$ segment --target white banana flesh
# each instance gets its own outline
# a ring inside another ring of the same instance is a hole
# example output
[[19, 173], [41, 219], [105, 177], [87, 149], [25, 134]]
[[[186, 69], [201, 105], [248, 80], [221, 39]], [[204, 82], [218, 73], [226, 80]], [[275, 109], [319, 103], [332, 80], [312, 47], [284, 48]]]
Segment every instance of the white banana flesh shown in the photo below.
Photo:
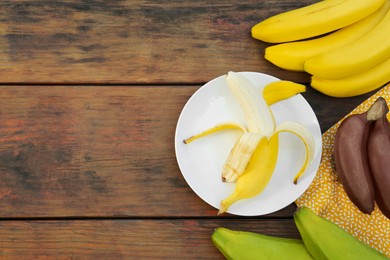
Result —
[[255, 133], [246, 132], [242, 134], [233, 147], [222, 170], [222, 182], [235, 182], [240, 175], [244, 172], [248, 163], [252, 156], [252, 155], [258, 144], [263, 137], [261, 134]]
[[239, 103], [245, 115], [248, 126], [248, 131], [251, 132], [259, 133], [269, 138], [272, 134], [275, 128], [275, 124], [273, 116], [263, 96], [259, 95], [252, 83], [246, 78], [237, 73], [233, 72], [229, 72], [226, 78], [228, 85], [231, 91]]

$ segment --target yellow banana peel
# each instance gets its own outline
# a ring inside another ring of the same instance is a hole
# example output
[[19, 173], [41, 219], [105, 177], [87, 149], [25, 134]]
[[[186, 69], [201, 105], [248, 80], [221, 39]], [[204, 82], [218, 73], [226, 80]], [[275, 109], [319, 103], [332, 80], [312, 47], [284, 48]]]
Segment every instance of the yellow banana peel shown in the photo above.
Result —
[[311, 162], [314, 156], [314, 149], [311, 148], [315, 146], [314, 139], [311, 133], [304, 127], [300, 124], [293, 122], [288, 121], [283, 123], [276, 128], [275, 133], [277, 134], [283, 132], [287, 132], [295, 135], [298, 136], [305, 146], [306, 154], [304, 162], [301, 168], [295, 176], [293, 181], [295, 185], [296, 183], [297, 185], [299, 179], [301, 178], [310, 162]]
[[232, 204], [240, 200], [254, 197], [263, 191], [269, 182], [273, 174], [276, 164], [278, 156], [278, 134], [274, 134], [269, 140], [263, 137], [254, 152], [245, 170], [244, 174], [237, 179], [235, 190], [229, 197], [221, 201], [221, 203], [218, 215], [227, 211]]
[[301, 84], [296, 83], [291, 81], [279, 80], [281, 81], [276, 81], [272, 82], [265, 86], [263, 90], [263, 95], [265, 100], [268, 105], [269, 106], [282, 100], [287, 99], [296, 95], [297, 94], [302, 93], [306, 91], [306, 86]]
[[186, 144], [188, 144], [197, 139], [223, 130], [233, 130], [231, 129], [239, 130], [243, 132], [247, 132], [246, 128], [239, 124], [232, 122], [226, 122], [218, 124], [211, 128], [203, 131], [202, 132], [188, 138], [182, 141]]

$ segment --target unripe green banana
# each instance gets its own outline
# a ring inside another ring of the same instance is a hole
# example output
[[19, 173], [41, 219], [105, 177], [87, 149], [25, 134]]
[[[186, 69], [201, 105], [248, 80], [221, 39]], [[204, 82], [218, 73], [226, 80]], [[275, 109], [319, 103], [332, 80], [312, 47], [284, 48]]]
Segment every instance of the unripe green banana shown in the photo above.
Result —
[[386, 256], [368, 245], [365, 244], [335, 224], [328, 220], [317, 215], [308, 208], [305, 207], [298, 210], [294, 215], [294, 219], [306, 247], [310, 254], [316, 259], [340, 259], [345, 260], [368, 259], [372, 260], [379, 259], [388, 259]]
[[274, 237], [251, 232], [235, 231], [221, 227], [216, 229], [212, 235], [212, 241], [215, 245], [227, 259], [238, 259], [243, 260], [248, 259], [265, 259], [269, 260], [286, 259], [296, 259], [298, 260], [313, 259], [303, 244], [302, 240]]

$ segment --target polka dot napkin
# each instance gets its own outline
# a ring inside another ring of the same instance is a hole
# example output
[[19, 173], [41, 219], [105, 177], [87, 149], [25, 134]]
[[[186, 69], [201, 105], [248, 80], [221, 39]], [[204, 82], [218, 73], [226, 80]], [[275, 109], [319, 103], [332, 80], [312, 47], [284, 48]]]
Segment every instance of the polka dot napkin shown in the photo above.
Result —
[[[370, 215], [361, 213], [358, 209], [348, 198], [334, 170], [332, 157], [335, 134], [342, 120], [341, 120], [323, 134], [322, 160], [315, 178], [310, 186], [302, 196], [295, 201], [298, 207], [305, 206], [311, 208], [315, 213], [328, 219], [341, 227], [362, 241], [370, 245], [390, 257], [390, 220], [383, 216], [376, 204], [374, 212]], [[377, 98], [381, 96], [386, 99], [387, 103], [390, 104], [390, 83], [361, 104], [348, 115], [361, 113], [367, 111], [371, 105]]]

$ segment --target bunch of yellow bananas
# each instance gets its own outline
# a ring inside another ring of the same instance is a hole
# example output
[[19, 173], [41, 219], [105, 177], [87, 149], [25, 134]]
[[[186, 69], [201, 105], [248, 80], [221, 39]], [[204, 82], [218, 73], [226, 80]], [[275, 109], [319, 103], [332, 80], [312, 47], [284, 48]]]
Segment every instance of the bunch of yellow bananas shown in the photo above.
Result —
[[312, 160], [314, 153], [314, 139], [310, 132], [302, 125], [294, 122], [285, 122], [276, 127], [274, 118], [269, 105], [292, 96], [298, 93], [305, 91], [305, 86], [287, 81], [278, 81], [268, 84], [264, 89], [262, 95], [256, 92], [256, 88], [249, 80], [239, 73], [229, 72], [226, 77], [227, 84], [230, 90], [240, 105], [244, 113], [247, 123], [247, 127], [234, 123], [221, 123], [183, 141], [187, 144], [206, 135], [225, 129], [241, 129], [242, 133], [233, 147], [222, 169], [222, 181], [227, 182], [236, 182], [236, 187], [234, 192], [228, 197], [221, 202], [218, 214], [226, 212], [231, 205], [239, 200], [254, 197], [263, 191], [272, 177], [278, 156], [279, 140], [278, 133], [283, 132], [289, 132], [297, 135], [304, 143], [306, 150], [306, 156], [304, 164], [292, 181], [296, 184]]
[[312, 74], [311, 86], [324, 94], [335, 97], [349, 97], [364, 94], [380, 87], [390, 81], [390, 29], [390, 0], [327, 0], [273, 16], [259, 23], [252, 27], [252, 37], [264, 41], [279, 44], [268, 47], [265, 51], [265, 58], [274, 64], [284, 69], [296, 71], [305, 71]]

